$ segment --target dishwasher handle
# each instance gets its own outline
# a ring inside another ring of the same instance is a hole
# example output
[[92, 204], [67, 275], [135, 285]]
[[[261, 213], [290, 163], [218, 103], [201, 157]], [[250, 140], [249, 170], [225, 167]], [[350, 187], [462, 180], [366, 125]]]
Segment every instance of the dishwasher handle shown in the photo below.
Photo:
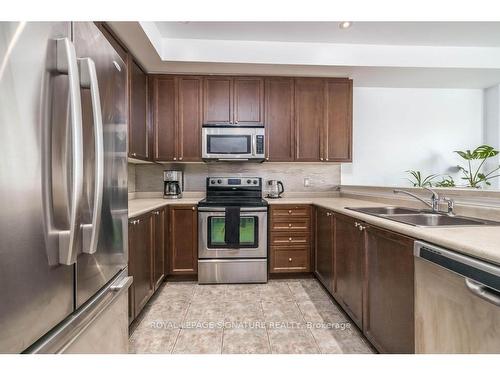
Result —
[[480, 298], [497, 306], [500, 306], [500, 294], [495, 292], [495, 291], [485, 285], [465, 277], [465, 284], [468, 290], [472, 293]]

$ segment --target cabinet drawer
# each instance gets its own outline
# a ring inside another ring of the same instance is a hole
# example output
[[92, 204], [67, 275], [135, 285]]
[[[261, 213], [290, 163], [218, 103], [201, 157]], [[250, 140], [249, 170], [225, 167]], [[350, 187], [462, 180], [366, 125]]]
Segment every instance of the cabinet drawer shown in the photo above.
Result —
[[275, 247], [271, 247], [271, 272], [309, 272], [309, 262], [310, 254], [307, 248], [294, 249], [290, 249]]
[[271, 220], [271, 231], [310, 231], [311, 221], [310, 217], [298, 218], [291, 218], [285, 219], [275, 219]]
[[271, 206], [271, 215], [273, 218], [288, 217], [309, 217], [311, 212], [310, 206], [306, 205], [278, 205], [276, 206]]
[[271, 234], [271, 245], [282, 246], [294, 246], [298, 245], [303, 246], [308, 246], [310, 243], [310, 235], [306, 232], [302, 233], [298, 233], [294, 231], [288, 232], [290, 233], [278, 232], [279, 233], [273, 232]]

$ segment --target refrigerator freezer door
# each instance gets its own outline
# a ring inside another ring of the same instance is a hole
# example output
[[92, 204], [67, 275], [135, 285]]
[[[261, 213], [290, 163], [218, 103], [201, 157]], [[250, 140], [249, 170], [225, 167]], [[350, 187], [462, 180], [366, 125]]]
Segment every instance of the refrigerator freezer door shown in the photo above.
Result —
[[1, 22], [0, 27], [0, 146], [2, 153], [0, 165], [0, 353], [19, 353], [72, 313], [74, 304], [74, 265], [60, 265], [60, 233], [69, 229], [71, 221], [72, 182], [74, 178], [72, 151], [71, 116], [68, 89], [68, 74], [61, 73], [58, 68], [56, 39], [70, 37], [70, 23], [33, 23]]
[[128, 290], [133, 280], [128, 274], [126, 269], [120, 273], [100, 291], [60, 324], [49, 334], [26, 351], [28, 353], [92, 353], [96, 354], [117, 353], [127, 353], [128, 345]]
[[74, 22], [73, 27], [73, 37], [78, 59], [90, 58], [95, 65], [99, 90], [103, 135], [102, 139], [104, 150], [102, 192], [95, 192], [97, 174], [95, 168], [96, 164], [94, 111], [90, 87], [81, 87], [84, 145], [84, 175], [83, 240], [83, 247], [91, 243], [88, 237], [92, 230], [87, 231], [92, 222], [94, 206], [99, 193], [102, 193], [99, 233], [97, 237], [97, 245], [95, 253], [83, 248], [77, 259], [77, 270], [76, 303], [78, 308], [110, 281], [118, 272], [127, 266], [128, 256], [128, 239], [127, 235], [128, 219], [127, 162], [127, 68], [125, 62], [94, 23], [90, 22]]

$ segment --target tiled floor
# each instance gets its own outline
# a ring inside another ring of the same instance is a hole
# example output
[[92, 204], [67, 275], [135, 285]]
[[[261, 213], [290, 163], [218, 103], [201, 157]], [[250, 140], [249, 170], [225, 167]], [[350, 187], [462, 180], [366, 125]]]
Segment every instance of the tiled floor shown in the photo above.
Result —
[[273, 280], [266, 284], [228, 285], [198, 285], [193, 282], [167, 282], [156, 294], [148, 304], [132, 328], [133, 332], [130, 338], [130, 353], [281, 353], [285, 354], [304, 353], [373, 353], [370, 346], [337, 305], [333, 302], [315, 279]]

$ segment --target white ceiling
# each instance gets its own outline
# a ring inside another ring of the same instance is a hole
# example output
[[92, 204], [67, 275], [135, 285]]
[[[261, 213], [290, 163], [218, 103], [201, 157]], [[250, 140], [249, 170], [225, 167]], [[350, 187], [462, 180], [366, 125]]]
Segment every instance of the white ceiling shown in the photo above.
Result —
[[500, 22], [354, 22], [349, 29], [341, 29], [338, 22], [155, 22], [157, 28], [163, 38], [230, 40], [263, 41], [336, 43], [362, 44], [443, 46], [467, 46], [500, 47]]
[[195, 74], [274, 75], [344, 77], [352, 77], [355, 86], [370, 87], [486, 88], [500, 83], [500, 23], [452, 23], [355, 22], [348, 30], [341, 30], [336, 22], [309, 22], [305, 23], [277, 22], [268, 23], [262, 22], [109, 22], [110, 26], [131, 51], [144, 68], [151, 73]]

